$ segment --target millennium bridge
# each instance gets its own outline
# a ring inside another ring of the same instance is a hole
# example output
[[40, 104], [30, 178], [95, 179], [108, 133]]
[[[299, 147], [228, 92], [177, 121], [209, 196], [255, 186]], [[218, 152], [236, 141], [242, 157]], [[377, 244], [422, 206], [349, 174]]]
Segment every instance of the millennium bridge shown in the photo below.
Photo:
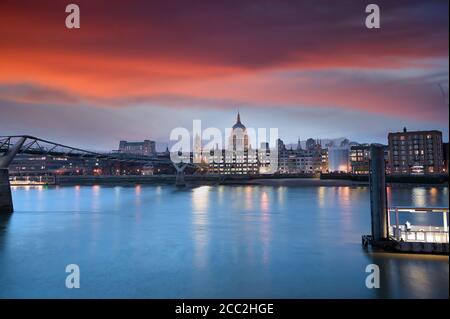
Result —
[[13, 213], [13, 205], [10, 186], [8, 167], [14, 159], [17, 154], [39, 155], [57, 157], [62, 157], [80, 159], [85, 159], [104, 160], [135, 163], [164, 164], [170, 164], [174, 166], [177, 173], [175, 182], [177, 186], [185, 186], [184, 175], [184, 171], [186, 167], [194, 165], [190, 163], [174, 163], [168, 158], [163, 158], [155, 156], [144, 156], [131, 154], [117, 153], [101, 153], [65, 145], [36, 137], [27, 135], [15, 135], [13, 136], [0, 136], [0, 213]]

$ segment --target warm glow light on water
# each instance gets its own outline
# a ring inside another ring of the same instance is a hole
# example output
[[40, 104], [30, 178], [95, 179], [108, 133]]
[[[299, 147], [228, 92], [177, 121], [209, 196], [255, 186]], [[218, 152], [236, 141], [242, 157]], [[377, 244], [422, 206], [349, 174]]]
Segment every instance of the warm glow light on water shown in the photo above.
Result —
[[245, 186], [245, 193], [244, 191], [245, 197], [245, 209], [248, 210], [252, 210], [253, 206], [253, 189], [251, 186], [247, 186], [246, 188]]
[[135, 193], [138, 197], [140, 195], [142, 190], [141, 185], [136, 185], [135, 188]]
[[263, 191], [260, 196], [260, 207], [261, 211], [265, 214], [269, 212], [269, 196], [266, 191]]
[[207, 256], [208, 234], [208, 218], [209, 186], [200, 186], [192, 190], [193, 216], [192, 228], [195, 248], [194, 253], [197, 267], [203, 268], [206, 267], [207, 259], [206, 261]]
[[425, 188], [418, 187], [413, 189], [413, 198], [414, 202], [413, 206], [418, 207], [425, 207], [426, 205], [426, 199], [427, 193]]

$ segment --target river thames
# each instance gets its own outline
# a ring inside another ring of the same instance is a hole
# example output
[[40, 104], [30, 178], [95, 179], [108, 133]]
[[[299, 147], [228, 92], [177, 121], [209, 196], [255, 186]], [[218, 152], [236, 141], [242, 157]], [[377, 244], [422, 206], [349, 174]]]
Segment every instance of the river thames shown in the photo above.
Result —
[[[202, 186], [180, 189], [170, 185], [158, 186], [138, 186], [127, 187], [89, 186], [13, 187], [14, 213], [10, 216], [0, 216], [0, 298], [449, 298], [449, 256], [432, 256], [367, 252], [361, 245], [361, 235], [370, 234], [370, 215], [369, 192], [367, 187], [277, 186]], [[389, 206], [448, 206], [448, 188], [415, 187], [388, 189]], [[380, 289], [368, 289], [365, 285], [366, 274], [365, 269], [368, 264], [376, 264], [380, 266], [381, 284]], [[80, 268], [81, 288], [67, 290], [65, 266], [76, 263]]]

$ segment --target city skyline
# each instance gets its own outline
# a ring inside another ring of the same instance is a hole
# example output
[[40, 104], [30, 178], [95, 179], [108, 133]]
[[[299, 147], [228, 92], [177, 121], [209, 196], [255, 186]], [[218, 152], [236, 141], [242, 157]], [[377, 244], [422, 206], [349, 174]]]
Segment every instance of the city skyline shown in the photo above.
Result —
[[[38, 300], [103, 300], [102, 307], [118, 311], [117, 299], [127, 313], [136, 308], [119, 300], [138, 300], [148, 314], [160, 317], [268, 317], [285, 318], [305, 311], [311, 301], [311, 312], [343, 303], [343, 313], [348, 316], [350, 300], [387, 313], [385, 307], [369, 306], [368, 300], [403, 301], [394, 307], [403, 316], [415, 308], [414, 300], [449, 299], [449, 174], [450, 170], [449, 115], [449, 0], [131, 0], [0, 0], [0, 299], [17, 306], [15, 300]], [[424, 311], [443, 309], [432, 304]]]
[[281, 138], [288, 144], [311, 137], [321, 139], [346, 137], [359, 143], [374, 142], [386, 144], [388, 132], [399, 132], [406, 126], [410, 130], [440, 130], [448, 142], [448, 106], [438, 85], [443, 85], [448, 96], [448, 1], [410, 1], [407, 6], [386, 1], [378, 1], [381, 11], [381, 29], [371, 30], [364, 27], [365, 3], [293, 2], [229, 1], [225, 3], [201, 2], [194, 5], [181, 2], [171, 5], [160, 2], [124, 4], [116, 1], [104, 2], [78, 1], [81, 13], [81, 29], [69, 30], [64, 27], [66, 2], [1, 2], [0, 7], [2, 14], [0, 34], [5, 41], [0, 44], [0, 112], [0, 126], [3, 134], [28, 134], [90, 148], [109, 150], [120, 140], [141, 140], [149, 138], [160, 144], [168, 142], [170, 131], [176, 127], [192, 128], [192, 120], [201, 119], [205, 127], [229, 128], [239, 108], [248, 127], [277, 127]]

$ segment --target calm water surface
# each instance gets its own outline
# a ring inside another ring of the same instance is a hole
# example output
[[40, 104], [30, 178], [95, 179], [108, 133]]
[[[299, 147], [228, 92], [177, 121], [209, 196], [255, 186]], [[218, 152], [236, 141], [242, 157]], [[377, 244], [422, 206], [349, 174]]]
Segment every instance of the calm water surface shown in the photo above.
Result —
[[[62, 297], [217, 298], [263, 298], [449, 298], [449, 268], [448, 257], [407, 255], [366, 252], [361, 246], [361, 235], [370, 233], [369, 193], [367, 187], [292, 187], [270, 186], [203, 186], [181, 190], [168, 186], [107, 187], [99, 186], [49, 187], [22, 187], [12, 189], [16, 212], [9, 217], [0, 217], [0, 297]], [[448, 188], [424, 188], [419, 187], [389, 190], [390, 205], [448, 206]], [[79, 264], [81, 271], [81, 289], [65, 289], [65, 266], [72, 263]], [[381, 288], [369, 290], [365, 286], [365, 267], [373, 262], [381, 267]]]

